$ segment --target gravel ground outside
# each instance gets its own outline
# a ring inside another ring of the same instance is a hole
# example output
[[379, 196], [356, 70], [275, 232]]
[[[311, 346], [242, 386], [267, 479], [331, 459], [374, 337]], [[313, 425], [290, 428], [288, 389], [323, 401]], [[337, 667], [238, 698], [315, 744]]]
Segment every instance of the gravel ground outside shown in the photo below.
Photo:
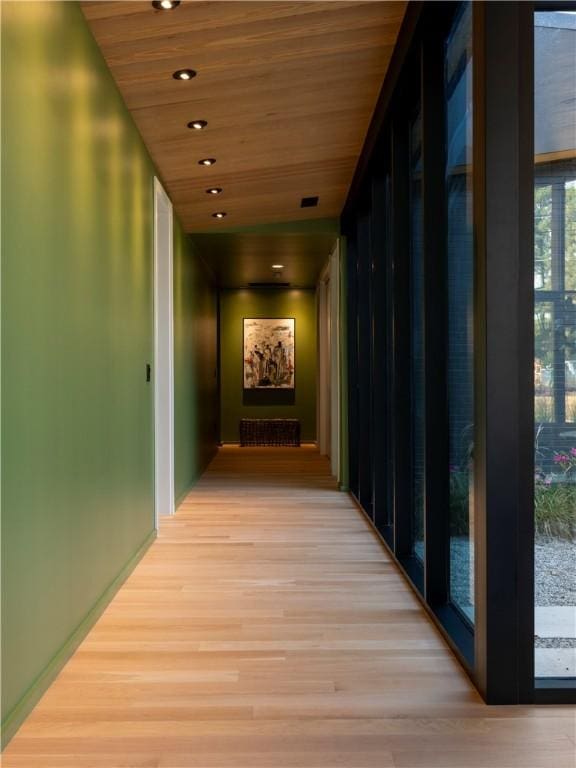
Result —
[[535, 637], [535, 648], [565, 648], [569, 649], [573, 648], [576, 649], [576, 638], [543, 638]]
[[[542, 538], [537, 540], [535, 548], [535, 606], [576, 606], [576, 541]], [[473, 564], [473, 552], [468, 539], [464, 537], [452, 537], [451, 542], [451, 588], [452, 596], [460, 605], [471, 605], [470, 588], [472, 587], [471, 568]]]
[[472, 544], [467, 537], [451, 537], [450, 544], [450, 586], [452, 601], [458, 605], [466, 613], [472, 610], [474, 585], [473, 580], [474, 553]]
[[[535, 605], [539, 607], [554, 606], [576, 606], [576, 541], [548, 538], [538, 538], [535, 545]], [[452, 537], [450, 543], [450, 585], [452, 601], [466, 614], [470, 616], [473, 610], [473, 548], [467, 537]], [[547, 648], [576, 648], [576, 640], [572, 638], [536, 638], [536, 647]], [[422, 559], [424, 553], [422, 543], [418, 542], [415, 547], [417, 555]]]
[[576, 541], [540, 538], [536, 541], [535, 552], [535, 570], [536, 574], [535, 591], [535, 606], [576, 606]]

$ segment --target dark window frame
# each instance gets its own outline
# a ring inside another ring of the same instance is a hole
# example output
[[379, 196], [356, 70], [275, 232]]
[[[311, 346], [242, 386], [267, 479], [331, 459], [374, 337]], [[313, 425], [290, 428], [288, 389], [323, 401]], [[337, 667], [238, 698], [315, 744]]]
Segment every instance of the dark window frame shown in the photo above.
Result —
[[[438, 244], [438, 207], [443, 199], [441, 153], [433, 153], [441, 134], [441, 119], [431, 108], [438, 103], [441, 71], [438, 46], [457, 8], [457, 3], [410, 3], [343, 214], [343, 230], [354, 248], [359, 207], [370, 217], [371, 243], [369, 257], [376, 272], [381, 261], [381, 242], [387, 242], [385, 259], [389, 293], [384, 303], [390, 331], [389, 365], [382, 368], [372, 347], [373, 365], [367, 380], [373, 395], [375, 382], [385, 381], [390, 389], [389, 451], [382, 453], [374, 443], [374, 473], [385, 454], [392, 463], [391, 503], [381, 527], [376, 493], [375, 524], [401, 568], [488, 703], [576, 703], [576, 692], [569, 680], [534, 679], [534, 461], [533, 450], [534, 394], [533, 359], [534, 255], [533, 56], [533, 2], [473, 3], [474, 172], [473, 177], [475, 247], [474, 319], [475, 323], [475, 633], [448, 600], [447, 562], [446, 473], [442, 465], [446, 458], [445, 367], [432, 364], [446, 353], [446, 317], [434, 311], [435, 301], [445, 305], [441, 272], [435, 275], [433, 268], [444, 262]], [[426, 427], [440, 437], [438, 452], [426, 448], [425, 568], [419, 572], [410, 555], [410, 503], [409, 370], [406, 342], [410, 329], [410, 292], [406, 114], [418, 95], [423, 106], [425, 269], [431, 280], [425, 291]], [[358, 405], [358, 387], [354, 382], [354, 348], [350, 357], [350, 467], [358, 466], [358, 426], [352, 409]], [[357, 306], [366, 298], [356, 294], [349, 305], [349, 338], [358, 338]], [[384, 155], [391, 175], [390, 199], [384, 205], [380, 202]], [[422, 91], [408, 85], [415, 67], [421, 67]], [[377, 219], [388, 205], [392, 224], [391, 232]], [[370, 316], [373, 324], [381, 317], [371, 300]], [[538, 4], [538, 10], [558, 10], [559, 4]], [[357, 257], [351, 258], [348, 267], [357, 270]], [[380, 424], [373, 429], [377, 440], [381, 435]]]

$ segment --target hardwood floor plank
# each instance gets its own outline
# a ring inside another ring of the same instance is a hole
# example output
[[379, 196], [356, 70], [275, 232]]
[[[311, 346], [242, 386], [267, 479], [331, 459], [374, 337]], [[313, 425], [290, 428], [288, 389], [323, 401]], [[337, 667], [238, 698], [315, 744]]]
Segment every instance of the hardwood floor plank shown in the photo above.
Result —
[[225, 447], [173, 518], [163, 519], [157, 540], [5, 751], [4, 768], [469, 768], [573, 768], [575, 759], [575, 709], [567, 707], [486, 707], [361, 514], [329, 476], [328, 462], [313, 449], [244, 449]]

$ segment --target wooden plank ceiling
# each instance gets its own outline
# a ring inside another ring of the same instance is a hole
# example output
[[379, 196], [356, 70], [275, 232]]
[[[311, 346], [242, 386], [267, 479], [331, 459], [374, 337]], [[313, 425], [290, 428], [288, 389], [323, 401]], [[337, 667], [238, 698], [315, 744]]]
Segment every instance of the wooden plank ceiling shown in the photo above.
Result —
[[[189, 2], [169, 11], [156, 11], [150, 2], [82, 2], [83, 11], [166, 186], [181, 221], [188, 232], [206, 232], [267, 223], [339, 216], [341, 211], [405, 11], [405, 2]], [[197, 71], [197, 76], [186, 82], [173, 79], [173, 71], [187, 68]], [[300, 208], [301, 197], [319, 196], [318, 208]], [[191, 120], [208, 120], [207, 129], [197, 132], [186, 127]], [[216, 198], [205, 193], [208, 187], [222, 187], [223, 193]], [[207, 157], [217, 159], [215, 166], [203, 167], [197, 161]], [[226, 219], [212, 219], [213, 211], [227, 211]]]

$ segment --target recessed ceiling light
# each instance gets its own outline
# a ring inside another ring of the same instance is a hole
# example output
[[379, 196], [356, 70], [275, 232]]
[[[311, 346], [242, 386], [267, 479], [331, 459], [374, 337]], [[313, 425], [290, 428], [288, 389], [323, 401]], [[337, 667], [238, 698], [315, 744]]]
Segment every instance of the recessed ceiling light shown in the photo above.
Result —
[[222, 193], [224, 189], [220, 188], [210, 188], [206, 190], [206, 193], [212, 195], [218, 195]]
[[216, 163], [216, 159], [214, 158], [205, 158], [198, 161], [198, 164], [205, 166], [210, 166]]
[[191, 69], [182, 69], [177, 71], [173, 73], [173, 78], [179, 80], [188, 81], [195, 77], [197, 73]]
[[151, 3], [155, 9], [162, 10], [171, 10], [175, 8], [180, 5], [180, 0], [155, 0]]
[[212, 214], [212, 217], [219, 219], [223, 219], [228, 214], [225, 212], [216, 212]]
[[207, 127], [208, 123], [204, 120], [195, 120], [188, 123], [187, 127], [194, 130], [202, 130]]
[[273, 270], [280, 270], [284, 268], [284, 265], [278, 264], [273, 264], [272, 267]]

